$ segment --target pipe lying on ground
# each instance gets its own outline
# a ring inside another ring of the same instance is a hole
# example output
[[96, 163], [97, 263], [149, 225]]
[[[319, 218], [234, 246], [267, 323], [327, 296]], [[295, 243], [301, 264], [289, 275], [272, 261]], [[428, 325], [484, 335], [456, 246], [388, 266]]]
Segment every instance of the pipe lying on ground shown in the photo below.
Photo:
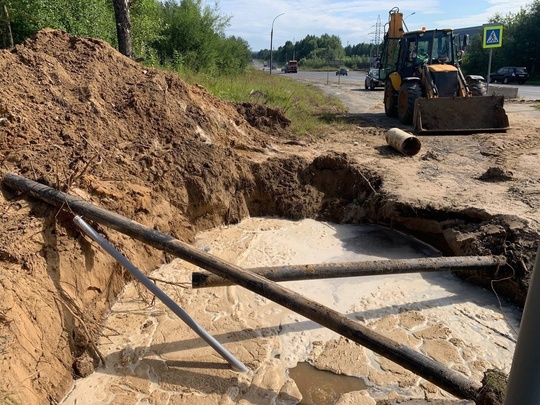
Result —
[[174, 313], [202, 338], [231, 365], [234, 370], [241, 372], [248, 372], [249, 370], [244, 364], [237, 359], [211, 335], [194, 320], [177, 304], [143, 273], [126, 258], [79, 216], [76, 216], [73, 221], [80, 229], [102, 247], [108, 253], [123, 266], [150, 291], [168, 307]]
[[[478, 271], [497, 270], [498, 267], [506, 264], [506, 258], [502, 256], [464, 256], [462, 257], [445, 257], [370, 261], [339, 263], [330, 263], [299, 265], [289, 265], [273, 267], [262, 267], [247, 269], [246, 270], [277, 282], [286, 281], [307, 280], [364, 276], [392, 274], [399, 274], [423, 272], [460, 271]], [[233, 285], [231, 281], [220, 277], [210, 272], [192, 272], [192, 288], [200, 288]]]
[[282, 286], [261, 276], [254, 274], [167, 235], [85, 201], [36, 182], [14, 174], [6, 174], [2, 182], [8, 187], [29, 193], [29, 194], [53, 205], [63, 207], [96, 222], [109, 227], [151, 246], [197, 265], [277, 303], [371, 350], [411, 371], [456, 396], [463, 398], [475, 398], [481, 387], [479, 383], [470, 380], [463, 375], [409, 347], [396, 342], [366, 327], [338, 312]]
[[414, 156], [420, 151], [421, 147], [421, 143], [419, 139], [415, 136], [404, 131], [398, 128], [390, 128], [386, 133], [385, 137], [388, 144], [403, 154], [407, 156]]

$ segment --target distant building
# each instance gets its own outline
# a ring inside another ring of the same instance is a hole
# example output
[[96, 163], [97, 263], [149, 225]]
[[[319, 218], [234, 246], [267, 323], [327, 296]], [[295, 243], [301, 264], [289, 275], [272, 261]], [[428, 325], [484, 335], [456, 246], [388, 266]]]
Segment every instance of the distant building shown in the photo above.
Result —
[[463, 37], [465, 35], [469, 35], [470, 38], [478, 34], [483, 34], [483, 26], [474, 26], [476, 27], [471, 27], [454, 29], [454, 34], [458, 34]]

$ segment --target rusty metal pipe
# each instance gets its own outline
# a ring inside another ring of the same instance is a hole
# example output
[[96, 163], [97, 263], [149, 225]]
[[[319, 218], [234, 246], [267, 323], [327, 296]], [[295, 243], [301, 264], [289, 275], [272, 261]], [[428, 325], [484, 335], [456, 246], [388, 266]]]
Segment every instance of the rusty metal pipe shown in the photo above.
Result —
[[4, 176], [3, 182], [7, 187], [28, 193], [50, 204], [68, 209], [72, 212], [111, 228], [151, 246], [185, 260], [228, 279], [239, 285], [275, 302], [371, 350], [413, 372], [452, 394], [462, 398], [475, 398], [481, 388], [480, 384], [469, 379], [462, 374], [404, 345], [397, 343], [340, 313], [317, 302], [306, 298], [299, 294], [261, 276], [248, 272], [241, 268], [165, 234], [124, 217], [94, 205], [89, 202], [20, 176], [9, 173]]
[[421, 142], [417, 137], [398, 128], [390, 128], [386, 133], [385, 138], [388, 144], [403, 154], [407, 156], [414, 156], [420, 151], [421, 147]]
[[[288, 281], [351, 277], [424, 272], [465, 271], [495, 271], [498, 267], [506, 264], [506, 258], [502, 256], [463, 256], [461, 257], [447, 257], [404, 259], [335, 263], [310, 264], [252, 268], [246, 270], [277, 282]], [[220, 277], [210, 272], [192, 272], [192, 288], [199, 288], [233, 285], [231, 281]]]

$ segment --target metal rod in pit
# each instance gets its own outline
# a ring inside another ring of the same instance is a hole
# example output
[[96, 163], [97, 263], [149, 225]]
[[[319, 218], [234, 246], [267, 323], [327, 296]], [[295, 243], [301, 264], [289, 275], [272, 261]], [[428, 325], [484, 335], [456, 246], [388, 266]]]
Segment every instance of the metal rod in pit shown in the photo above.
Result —
[[249, 369], [241, 362], [237, 359], [212, 336], [209, 334], [178, 305], [143, 273], [136, 267], [88, 224], [80, 216], [76, 216], [73, 220], [80, 229], [97, 243], [108, 253], [121, 264], [149, 290], [180, 318], [226, 360], [230, 363], [233, 369], [240, 372], [247, 372]]
[[[506, 258], [502, 256], [461, 256], [457, 257], [444, 257], [366, 261], [358, 262], [328, 263], [278, 266], [272, 267], [259, 267], [246, 270], [276, 282], [350, 277], [427, 272], [458, 271], [496, 271], [498, 267], [506, 264]], [[212, 287], [234, 285], [230, 280], [220, 277], [213, 272], [192, 272], [192, 288]]]

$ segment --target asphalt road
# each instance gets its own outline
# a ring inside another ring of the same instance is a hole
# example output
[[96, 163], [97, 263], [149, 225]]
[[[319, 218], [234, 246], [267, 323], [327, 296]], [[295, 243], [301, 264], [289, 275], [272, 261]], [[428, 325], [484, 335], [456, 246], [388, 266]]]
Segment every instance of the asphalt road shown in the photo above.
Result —
[[[364, 88], [364, 83], [367, 72], [365, 71], [355, 71], [349, 70], [348, 76], [336, 76], [335, 70], [325, 72], [315, 71], [305, 71], [299, 70], [299, 72], [295, 74], [291, 73], [282, 73], [284, 72], [274, 70], [271, 74], [288, 76], [297, 75], [299, 79], [313, 80], [319, 82], [324, 81], [328, 84], [345, 84], [361, 88]], [[505, 87], [505, 86], [518, 88], [518, 98], [529, 100], [540, 100], [540, 86], [528, 85], [507, 85], [496, 83], [497, 86]]]
[[528, 85], [508, 85], [498, 83], [493, 84], [501, 87], [518, 87], [518, 98], [529, 100], [540, 100], [540, 86]]
[[284, 73], [279, 71], [275, 73], [273, 70], [273, 74], [277, 74], [287, 76], [296, 76], [295, 79], [302, 79], [313, 80], [318, 82], [325, 81], [329, 84], [337, 84], [344, 83], [355, 86], [364, 86], [364, 82], [367, 72], [365, 71], [353, 71], [349, 70], [348, 76], [336, 76], [336, 70], [329, 71], [325, 72], [319, 71], [305, 71], [299, 70], [299, 72], [295, 74], [293, 73]]

